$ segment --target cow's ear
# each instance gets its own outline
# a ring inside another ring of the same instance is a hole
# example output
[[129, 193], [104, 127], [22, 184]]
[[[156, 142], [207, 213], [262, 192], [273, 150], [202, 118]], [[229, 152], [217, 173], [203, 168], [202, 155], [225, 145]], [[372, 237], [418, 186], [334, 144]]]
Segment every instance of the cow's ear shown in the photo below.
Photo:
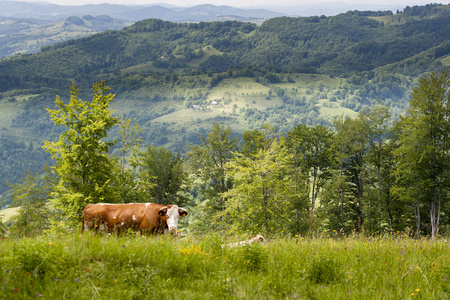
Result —
[[158, 215], [163, 216], [165, 216], [167, 213], [167, 208], [166, 206], [161, 208], [160, 208], [158, 212]]
[[179, 215], [182, 217], [184, 217], [188, 215], [188, 214], [187, 210], [183, 209], [184, 208], [179, 208]]

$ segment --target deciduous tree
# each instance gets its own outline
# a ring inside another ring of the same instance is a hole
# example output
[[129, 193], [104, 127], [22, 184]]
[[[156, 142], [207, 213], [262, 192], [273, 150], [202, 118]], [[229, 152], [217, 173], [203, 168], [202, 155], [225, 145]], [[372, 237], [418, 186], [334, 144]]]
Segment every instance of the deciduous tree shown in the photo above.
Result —
[[295, 197], [292, 186], [293, 185], [292, 178], [289, 174], [289, 166], [292, 155], [288, 151], [277, 139], [273, 139], [271, 145], [266, 149], [261, 149], [251, 157], [240, 155], [235, 158], [226, 166], [235, 184], [234, 187], [225, 193], [228, 199], [226, 206], [225, 214], [229, 217], [231, 226], [233, 230], [242, 230], [253, 233], [258, 232], [272, 233], [296, 229], [292, 225], [293, 197]]
[[[408, 115], [401, 120], [401, 134], [399, 140], [399, 147], [397, 151], [399, 162], [397, 173], [405, 188], [404, 192], [412, 199], [420, 200], [414, 205], [419, 211], [421, 202], [427, 206], [429, 213], [432, 238], [436, 236], [440, 221], [442, 203], [448, 201], [446, 196], [449, 188], [449, 145], [448, 141], [450, 130], [450, 78], [447, 72], [432, 73], [419, 79], [418, 84], [413, 89]], [[420, 218], [420, 212], [416, 211], [416, 217]]]
[[364, 128], [364, 133], [368, 142], [368, 154], [369, 160], [376, 166], [377, 187], [378, 209], [378, 230], [381, 231], [382, 205], [382, 176], [381, 178], [382, 170], [382, 163], [386, 150], [385, 150], [388, 131], [388, 121], [390, 117], [389, 108], [382, 105], [377, 105], [369, 111], [364, 110], [360, 112], [359, 117], [362, 121]]
[[109, 89], [103, 82], [93, 84], [93, 98], [90, 102], [84, 101], [78, 97], [79, 92], [74, 83], [70, 89], [70, 100], [67, 105], [57, 96], [55, 102], [58, 109], [47, 109], [51, 119], [55, 124], [64, 126], [67, 130], [60, 136], [58, 141], [45, 141], [43, 147], [52, 154], [52, 158], [56, 161], [55, 170], [59, 176], [59, 182], [55, 187], [50, 202], [53, 209], [53, 225], [67, 226], [77, 224], [80, 220], [82, 210], [88, 203], [97, 202], [113, 202], [117, 200], [117, 190], [113, 184], [114, 165], [109, 154], [111, 146], [115, 144], [115, 141], [105, 141], [108, 135], [108, 131], [118, 122], [118, 118], [113, 116], [109, 106], [115, 96], [111, 93], [106, 94]]
[[[202, 141], [201, 145], [197, 146], [188, 145], [190, 151], [186, 154], [188, 158], [188, 162], [191, 172], [201, 178], [203, 182], [207, 182], [210, 187], [210, 199], [214, 208], [222, 211], [225, 210], [225, 201], [226, 203], [225, 193], [232, 185], [232, 180], [227, 174], [225, 166], [234, 156], [238, 146], [238, 142], [237, 137], [232, 138], [232, 133], [230, 127], [225, 127], [215, 123], [207, 138], [199, 135]], [[224, 225], [224, 216], [221, 223]]]
[[57, 178], [50, 168], [46, 165], [43, 169], [43, 174], [36, 173], [34, 176], [29, 169], [25, 174], [20, 183], [12, 184], [10, 185], [11, 189], [12, 205], [20, 207], [18, 214], [12, 218], [14, 222], [14, 226], [10, 228], [12, 233], [18, 235], [40, 235], [49, 225], [48, 219], [49, 215], [49, 211], [47, 207], [47, 202], [53, 187], [56, 182]]
[[150, 184], [149, 191], [149, 198], [160, 204], [173, 204], [182, 205], [184, 201], [179, 194], [183, 185], [187, 179], [187, 174], [184, 168], [184, 163], [182, 158], [180, 152], [174, 153], [164, 147], [149, 146], [145, 152], [141, 153], [140, 165], [142, 169], [141, 174], [145, 172], [145, 176]]

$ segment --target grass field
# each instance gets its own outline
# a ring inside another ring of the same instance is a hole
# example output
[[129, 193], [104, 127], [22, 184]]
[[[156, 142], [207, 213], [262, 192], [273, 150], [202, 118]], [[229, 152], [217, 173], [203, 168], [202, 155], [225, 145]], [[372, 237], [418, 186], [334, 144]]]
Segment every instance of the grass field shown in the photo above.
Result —
[[220, 244], [237, 241], [243, 237], [230, 237], [226, 239], [216, 233], [200, 237], [192, 236], [177, 238], [169, 236], [143, 237], [131, 235], [120, 237], [75, 233], [12, 240], [0, 239], [0, 299], [30, 299], [38, 297], [60, 299], [281, 299], [448, 299], [450, 295], [450, 243], [446, 240], [413, 240], [398, 234], [377, 238], [352, 237], [340, 238], [332, 233], [311, 238], [278, 236], [266, 239], [265, 243], [242, 247], [221, 248]]
[[450, 66], [450, 55], [448, 55], [444, 56], [441, 60], [441, 63], [446, 66]]

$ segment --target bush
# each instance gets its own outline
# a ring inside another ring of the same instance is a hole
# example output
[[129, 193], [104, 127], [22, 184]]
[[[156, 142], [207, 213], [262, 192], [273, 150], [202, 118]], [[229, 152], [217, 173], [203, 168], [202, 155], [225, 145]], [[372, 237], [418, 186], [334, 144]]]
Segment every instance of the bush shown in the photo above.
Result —
[[253, 270], [262, 270], [266, 269], [267, 265], [268, 257], [267, 252], [266, 254], [265, 249], [260, 243], [254, 243], [252, 244], [246, 244], [244, 247], [240, 248], [241, 250], [242, 257], [244, 264], [248, 269]]
[[209, 234], [204, 237], [200, 244], [201, 247], [204, 251], [215, 254], [218, 254], [222, 252], [222, 248], [221, 246], [223, 243], [223, 239], [218, 233], [214, 232], [214, 233]]
[[312, 282], [316, 284], [325, 284], [333, 282], [339, 279], [341, 275], [340, 273], [338, 264], [333, 260], [326, 258], [319, 257], [318, 259], [312, 261], [312, 262], [308, 269], [307, 274], [307, 278]]

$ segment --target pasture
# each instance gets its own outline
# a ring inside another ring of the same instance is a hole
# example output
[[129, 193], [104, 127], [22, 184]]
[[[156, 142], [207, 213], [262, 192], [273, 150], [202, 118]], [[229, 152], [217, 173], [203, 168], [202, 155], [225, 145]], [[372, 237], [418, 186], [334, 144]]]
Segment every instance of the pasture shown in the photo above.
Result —
[[450, 294], [450, 245], [447, 239], [434, 240], [413, 240], [399, 233], [376, 238], [355, 236], [343, 238], [336, 233], [327, 233], [310, 237], [266, 237], [266, 243], [223, 249], [220, 244], [238, 241], [246, 237], [224, 237], [215, 233], [202, 236], [190, 236], [178, 238], [167, 235], [152, 237], [143, 237], [132, 234], [119, 237], [115, 236], [73, 233], [12, 240], [4, 237], [0, 242], [0, 299], [64, 298], [79, 299], [315, 299], [448, 299]]
[[8, 208], [0, 210], [0, 222], [7, 223], [12, 217], [17, 215], [19, 211], [20, 207], [11, 207], [13, 208]]

